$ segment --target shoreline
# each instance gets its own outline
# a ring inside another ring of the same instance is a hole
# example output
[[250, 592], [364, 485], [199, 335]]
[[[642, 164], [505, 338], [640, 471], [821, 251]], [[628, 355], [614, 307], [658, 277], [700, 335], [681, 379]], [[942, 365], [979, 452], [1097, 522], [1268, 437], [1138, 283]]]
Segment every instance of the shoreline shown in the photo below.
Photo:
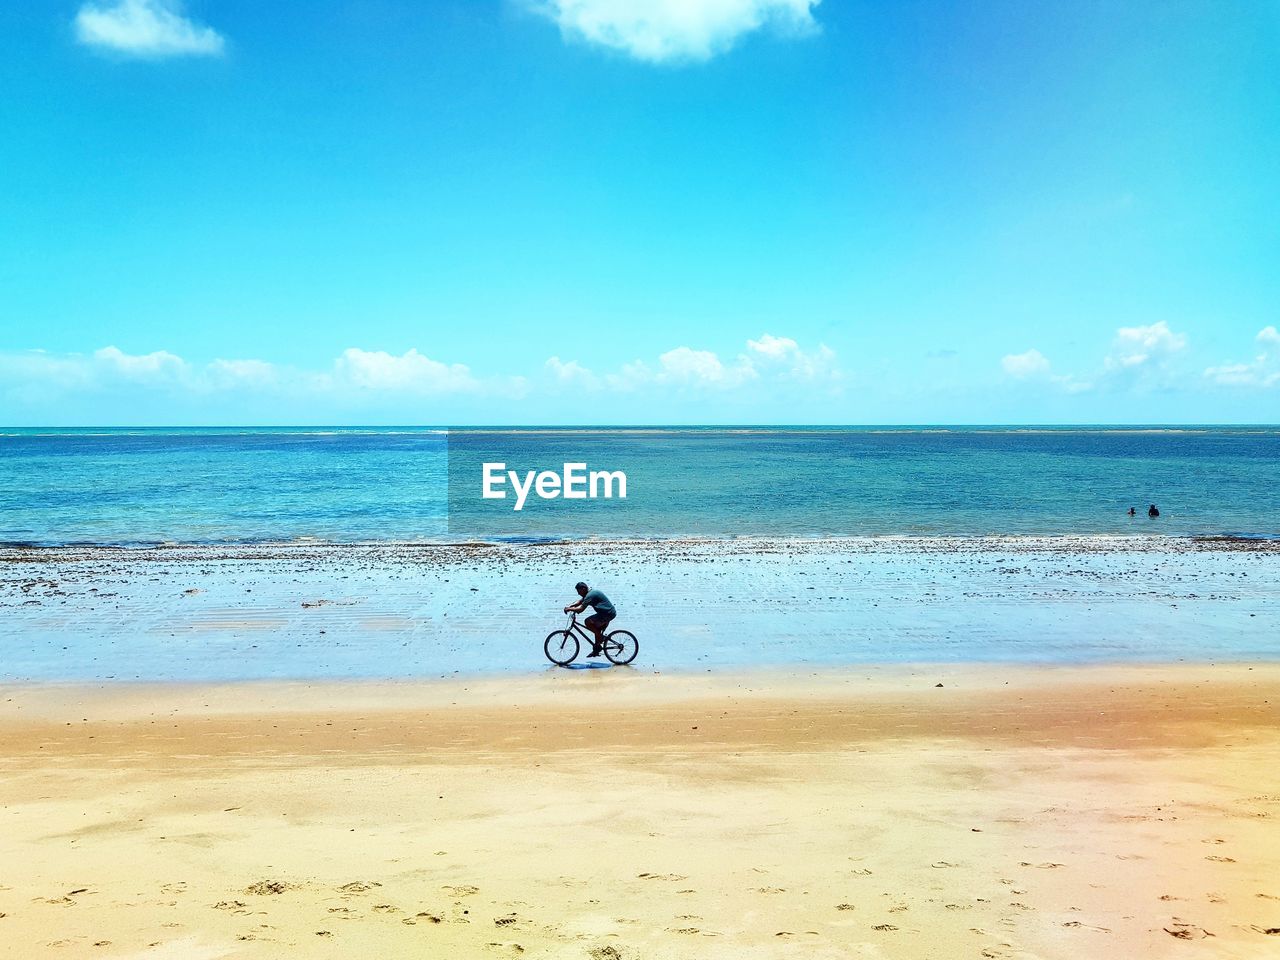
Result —
[[722, 545], [730, 549], [755, 548], [767, 549], [800, 548], [876, 549], [895, 546], [924, 551], [963, 546], [985, 549], [1001, 548], [1024, 551], [1110, 549], [1120, 552], [1161, 547], [1185, 549], [1237, 549], [1280, 553], [1280, 534], [1163, 534], [1146, 532], [1130, 534], [1100, 533], [1066, 534], [885, 534], [837, 536], [705, 536], [586, 538], [525, 538], [450, 540], [362, 540], [342, 541], [303, 537], [290, 540], [166, 541], [127, 543], [57, 543], [0, 541], [0, 563], [48, 556], [57, 559], [70, 555], [197, 556], [202, 554], [234, 553], [250, 559], [300, 551], [413, 551], [507, 549], [549, 547], [638, 548]]

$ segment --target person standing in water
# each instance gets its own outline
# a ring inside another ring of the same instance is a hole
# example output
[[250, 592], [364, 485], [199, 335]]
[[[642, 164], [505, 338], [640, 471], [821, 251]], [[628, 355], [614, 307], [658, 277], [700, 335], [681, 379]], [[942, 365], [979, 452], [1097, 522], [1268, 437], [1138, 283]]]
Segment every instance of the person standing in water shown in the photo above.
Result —
[[1151, 504], [1148, 509], [1148, 514], [1149, 518], [1156, 518], [1160, 516], [1160, 512], [1155, 504]]

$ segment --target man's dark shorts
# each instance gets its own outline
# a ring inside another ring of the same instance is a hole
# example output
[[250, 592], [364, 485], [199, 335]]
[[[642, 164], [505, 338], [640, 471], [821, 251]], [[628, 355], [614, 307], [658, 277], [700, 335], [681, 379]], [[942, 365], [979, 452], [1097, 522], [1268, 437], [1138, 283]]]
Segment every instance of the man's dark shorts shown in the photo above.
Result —
[[586, 618], [584, 622], [587, 628], [593, 631], [602, 632], [609, 623], [616, 617], [616, 613], [593, 613]]

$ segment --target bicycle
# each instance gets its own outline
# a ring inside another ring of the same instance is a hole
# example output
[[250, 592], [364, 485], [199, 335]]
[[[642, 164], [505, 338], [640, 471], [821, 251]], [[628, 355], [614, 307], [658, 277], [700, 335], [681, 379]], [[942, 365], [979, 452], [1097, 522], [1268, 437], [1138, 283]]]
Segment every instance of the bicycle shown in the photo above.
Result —
[[[566, 666], [576, 659], [580, 650], [579, 636], [594, 645], [595, 639], [591, 632], [577, 621], [577, 613], [570, 613], [567, 628], [549, 633], [544, 643], [544, 652], [550, 661], [559, 666]], [[603, 636], [601, 642], [604, 654], [611, 663], [621, 666], [631, 663], [638, 653], [638, 640], [630, 631], [617, 630]]]

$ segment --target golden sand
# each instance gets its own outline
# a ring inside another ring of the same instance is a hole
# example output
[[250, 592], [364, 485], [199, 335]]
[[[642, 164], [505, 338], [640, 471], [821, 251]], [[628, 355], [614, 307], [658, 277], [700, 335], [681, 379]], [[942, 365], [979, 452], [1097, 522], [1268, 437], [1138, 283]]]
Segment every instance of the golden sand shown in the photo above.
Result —
[[625, 670], [554, 672], [532, 678], [422, 684], [33, 687], [0, 689], [0, 956], [20, 958], [421, 958], [560, 957], [590, 960], [727, 957], [1007, 958], [1266, 957], [1280, 953], [1280, 666], [1088, 667], [1084, 668], [878, 667], [812, 675], [658, 676]]

